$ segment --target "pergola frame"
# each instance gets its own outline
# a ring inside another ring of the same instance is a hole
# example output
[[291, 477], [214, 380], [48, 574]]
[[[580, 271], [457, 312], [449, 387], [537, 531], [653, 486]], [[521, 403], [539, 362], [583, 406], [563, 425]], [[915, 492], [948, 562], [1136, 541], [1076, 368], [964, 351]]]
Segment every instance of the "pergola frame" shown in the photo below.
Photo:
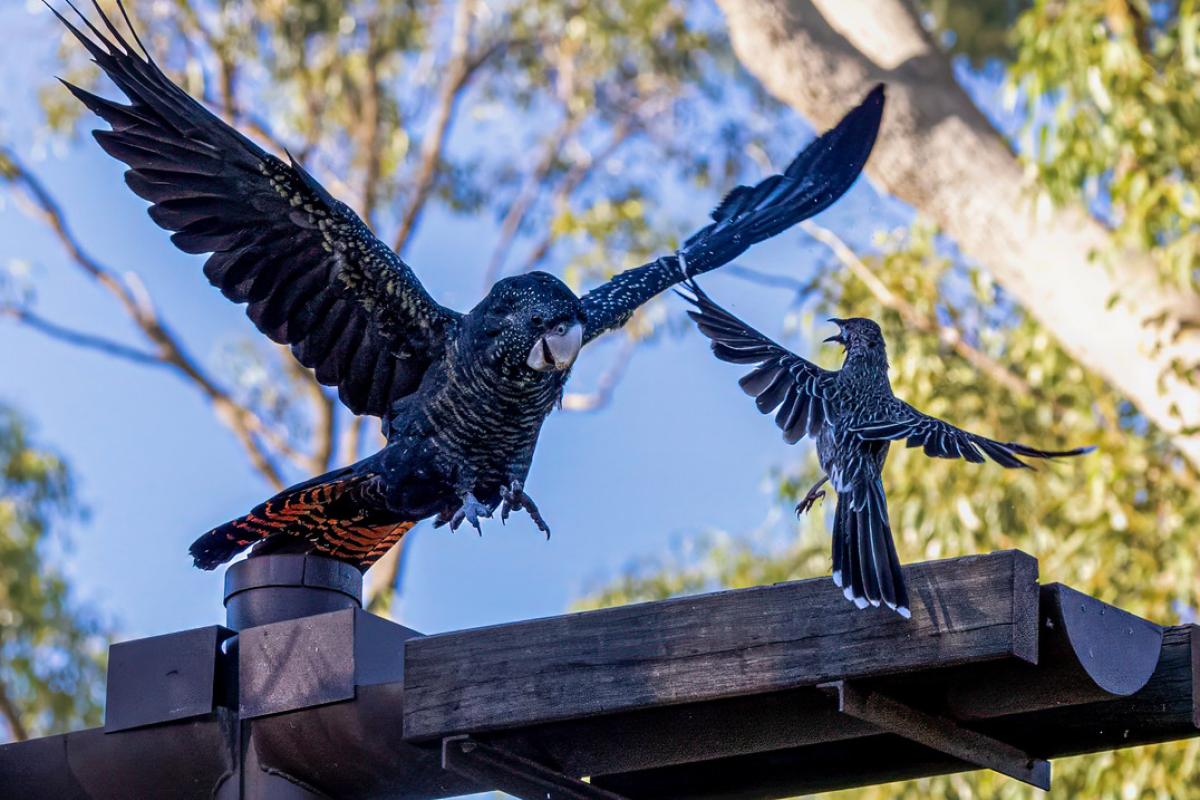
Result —
[[1187, 625], [1164, 628], [1058, 584], [1039, 585], [1036, 560], [1018, 550], [913, 565], [905, 569], [913, 597], [911, 621], [883, 609], [858, 610], [825, 578], [634, 605], [426, 637], [361, 610], [361, 574], [329, 558], [281, 555], [251, 559], [231, 566], [226, 577], [227, 624], [116, 644], [111, 647], [104, 727], [0, 747], [0, 795], [27, 798], [388, 798], [424, 800], [495, 789], [529, 800], [613, 800], [647, 798], [770, 798], [984, 768], [1048, 789], [1051, 758], [1184, 738], [1200, 734], [1200, 627]]

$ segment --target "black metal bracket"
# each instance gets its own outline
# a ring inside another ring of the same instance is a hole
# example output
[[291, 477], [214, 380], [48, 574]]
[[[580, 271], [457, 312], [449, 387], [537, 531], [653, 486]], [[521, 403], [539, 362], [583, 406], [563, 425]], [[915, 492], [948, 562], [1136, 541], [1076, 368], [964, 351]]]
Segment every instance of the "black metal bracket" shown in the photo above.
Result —
[[1051, 766], [1048, 761], [1034, 757], [1010, 744], [962, 726], [954, 720], [917, 709], [883, 693], [848, 681], [819, 684], [818, 688], [837, 697], [839, 711], [878, 728], [982, 768], [990, 769], [1044, 790], [1050, 790]]
[[237, 680], [221, 645], [236, 633], [219, 625], [195, 629], [114, 644], [109, 650], [104, 731], [114, 733], [146, 726], [211, 715], [217, 706], [230, 704], [231, 681]]
[[562, 774], [539, 763], [477, 740], [468, 735], [445, 737], [442, 743], [443, 768], [456, 773], [483, 786], [500, 790], [523, 800], [626, 800], [623, 796]]

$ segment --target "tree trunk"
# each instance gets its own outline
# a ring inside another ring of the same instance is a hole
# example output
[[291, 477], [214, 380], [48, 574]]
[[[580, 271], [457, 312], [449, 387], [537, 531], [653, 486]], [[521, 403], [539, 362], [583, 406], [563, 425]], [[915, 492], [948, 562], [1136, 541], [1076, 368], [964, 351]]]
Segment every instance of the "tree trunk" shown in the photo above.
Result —
[[[717, 0], [727, 19], [734, 50], [743, 64], [775, 95], [821, 128], [827, 128], [876, 81], [888, 83], [888, 103], [880, 139], [865, 171], [880, 189], [908, 203], [950, 235], [966, 255], [980, 262], [1025, 309], [1058, 337], [1065, 350], [1131, 400], [1148, 419], [1172, 436], [1181, 453], [1200, 471], [1200, 387], [1195, 368], [1200, 361], [1200, 295], [1160, 284], [1154, 263], [1143, 253], [1119, 251], [1109, 231], [1078, 205], [1034, 209], [1035, 184], [1027, 170], [954, 79], [949, 62], [922, 27], [916, 13], [905, 0]], [[1118, 253], [1103, 265], [1094, 256]]]

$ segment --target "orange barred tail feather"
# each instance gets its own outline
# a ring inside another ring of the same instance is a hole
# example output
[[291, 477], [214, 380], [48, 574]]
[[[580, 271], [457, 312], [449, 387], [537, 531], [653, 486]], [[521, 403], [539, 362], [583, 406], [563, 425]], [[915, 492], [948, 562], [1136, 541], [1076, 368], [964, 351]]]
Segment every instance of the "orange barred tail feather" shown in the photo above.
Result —
[[189, 554], [193, 557], [195, 567], [206, 570], [212, 570], [231, 559], [260, 537], [248, 535], [237, 529], [234, 524], [241, 520], [236, 520], [215, 528], [194, 541], [189, 549]]
[[189, 551], [197, 568], [212, 570], [250, 546], [257, 544], [251, 556], [283, 552], [316, 552], [343, 560], [365, 569], [384, 554], [416, 523], [412, 520], [399, 520], [385, 510], [376, 474], [354, 474], [349, 467], [318, 477], [288, 489], [256, 507], [248, 514], [217, 527], [195, 541]]

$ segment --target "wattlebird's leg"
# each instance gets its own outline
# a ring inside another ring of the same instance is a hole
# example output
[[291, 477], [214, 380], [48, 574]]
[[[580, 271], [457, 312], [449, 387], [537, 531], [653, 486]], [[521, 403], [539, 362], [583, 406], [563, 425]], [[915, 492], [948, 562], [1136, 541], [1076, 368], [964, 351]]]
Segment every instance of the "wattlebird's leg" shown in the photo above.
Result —
[[821, 487], [829, 480], [828, 476], [823, 476], [808, 492], [795, 509], [797, 517], [801, 516], [812, 508], [816, 501], [824, 497], [826, 493]]
[[452, 531], [456, 531], [464, 520], [476, 529], [478, 533], [482, 535], [479, 519], [492, 517], [493, 508], [482, 503], [469, 491], [463, 495], [461, 506], [454, 513], [442, 512], [434, 522], [434, 527], [440, 527], [448, 523]]
[[533, 500], [524, 492], [522, 481], [515, 480], [508, 486], [500, 486], [500, 492], [502, 500], [501, 507], [501, 523], [505, 523], [510, 512], [524, 510], [528, 513], [538, 529], [544, 532], [547, 539], [550, 539], [550, 529], [542, 516]]

